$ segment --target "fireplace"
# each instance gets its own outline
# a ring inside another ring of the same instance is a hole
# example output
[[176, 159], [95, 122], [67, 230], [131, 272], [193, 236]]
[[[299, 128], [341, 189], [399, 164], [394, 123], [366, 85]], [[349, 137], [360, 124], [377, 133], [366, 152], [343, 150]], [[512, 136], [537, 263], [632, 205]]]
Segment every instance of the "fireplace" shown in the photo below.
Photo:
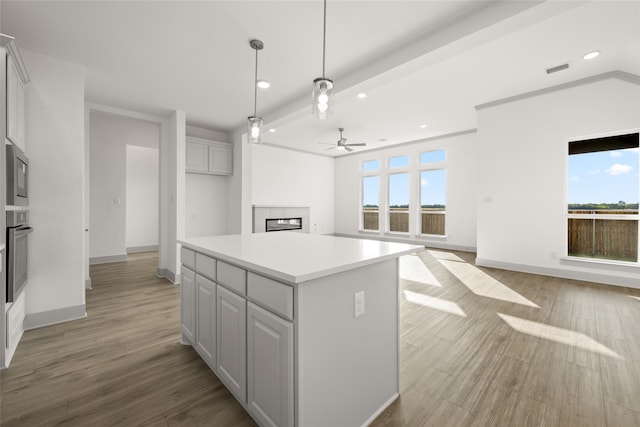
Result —
[[265, 219], [265, 228], [266, 232], [278, 231], [295, 230], [302, 230], [302, 220], [301, 216], [296, 218], [269, 218]]

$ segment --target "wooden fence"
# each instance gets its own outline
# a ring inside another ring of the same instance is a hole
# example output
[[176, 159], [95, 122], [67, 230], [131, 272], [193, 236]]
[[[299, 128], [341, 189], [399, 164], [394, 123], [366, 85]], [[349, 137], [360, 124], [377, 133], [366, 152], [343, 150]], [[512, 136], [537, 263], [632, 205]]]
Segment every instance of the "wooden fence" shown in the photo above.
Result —
[[638, 209], [625, 209], [623, 210], [568, 210], [569, 215], [583, 215], [588, 217], [569, 217], [568, 222], [568, 254], [574, 256], [590, 257], [626, 261], [638, 261], [638, 220], [632, 219], [602, 218], [608, 215], [638, 215]]
[[[444, 235], [445, 231], [445, 216], [444, 211], [428, 212], [422, 211], [421, 232], [423, 234]], [[409, 212], [406, 210], [392, 210], [389, 214], [389, 230], [393, 232], [409, 232]], [[363, 210], [363, 230], [379, 230], [379, 212], [371, 210]]]
[[568, 255], [601, 258], [634, 262], [638, 260], [638, 220], [626, 220], [582, 218], [568, 218]]

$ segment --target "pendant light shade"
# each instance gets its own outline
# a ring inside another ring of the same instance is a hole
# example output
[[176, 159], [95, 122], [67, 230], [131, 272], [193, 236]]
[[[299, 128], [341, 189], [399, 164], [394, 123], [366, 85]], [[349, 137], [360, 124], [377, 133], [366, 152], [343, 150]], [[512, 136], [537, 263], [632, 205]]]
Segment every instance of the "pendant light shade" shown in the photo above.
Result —
[[333, 109], [333, 96], [334, 86], [333, 81], [325, 77], [326, 25], [326, 7], [327, 1], [324, 0], [323, 29], [322, 77], [317, 78], [313, 81], [312, 104], [312, 114], [322, 120], [329, 118], [331, 116]]
[[248, 118], [247, 127], [248, 141], [251, 143], [262, 143], [263, 125], [263, 120], [261, 117], [251, 116]]
[[316, 78], [313, 83], [313, 98], [312, 111], [313, 115], [320, 119], [327, 119], [333, 111], [333, 88], [334, 86], [332, 80], [324, 78]]
[[257, 116], [257, 103], [258, 73], [258, 51], [263, 49], [264, 45], [260, 40], [250, 40], [250, 47], [255, 50], [255, 68], [254, 91], [254, 114], [248, 117], [247, 126], [247, 140], [251, 143], [262, 143], [263, 127], [263, 119]]

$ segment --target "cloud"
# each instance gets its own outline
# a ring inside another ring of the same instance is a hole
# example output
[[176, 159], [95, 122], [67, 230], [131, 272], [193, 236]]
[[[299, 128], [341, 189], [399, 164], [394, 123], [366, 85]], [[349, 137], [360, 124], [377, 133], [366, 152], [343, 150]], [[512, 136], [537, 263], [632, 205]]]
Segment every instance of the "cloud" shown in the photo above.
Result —
[[604, 171], [608, 174], [615, 176], [621, 175], [627, 173], [628, 173], [633, 169], [632, 166], [628, 165], [620, 164], [616, 163]]
[[578, 176], [572, 176], [568, 179], [573, 182], [578, 182], [580, 179], [580, 177]]
[[421, 180], [421, 186], [428, 186], [429, 184], [428, 180], [427, 180], [423, 178]]
[[618, 151], [612, 151], [610, 154], [611, 157], [621, 157], [622, 155], [622, 153]]

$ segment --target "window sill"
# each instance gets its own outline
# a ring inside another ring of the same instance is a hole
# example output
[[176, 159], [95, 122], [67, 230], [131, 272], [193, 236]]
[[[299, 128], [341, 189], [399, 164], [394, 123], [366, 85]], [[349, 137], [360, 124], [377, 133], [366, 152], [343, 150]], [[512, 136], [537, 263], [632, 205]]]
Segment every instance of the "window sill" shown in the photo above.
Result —
[[601, 266], [604, 267], [608, 266], [615, 267], [622, 267], [627, 268], [634, 271], [640, 269], [640, 263], [636, 262], [622, 261], [610, 260], [594, 258], [590, 258], [570, 256], [564, 256], [560, 258], [561, 262], [568, 264]]
[[447, 239], [447, 235], [440, 235], [424, 234], [420, 234], [416, 236], [416, 238], [426, 240], [435, 240], [446, 241]]

